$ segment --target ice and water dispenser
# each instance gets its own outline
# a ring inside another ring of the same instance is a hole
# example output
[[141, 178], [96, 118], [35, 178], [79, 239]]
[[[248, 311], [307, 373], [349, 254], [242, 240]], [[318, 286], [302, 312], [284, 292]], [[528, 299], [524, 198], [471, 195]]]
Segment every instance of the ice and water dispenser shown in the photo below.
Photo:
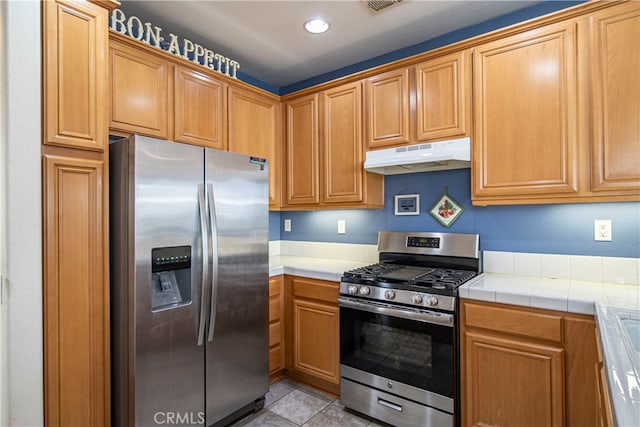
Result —
[[191, 246], [181, 246], [177, 247], [152, 248], [152, 281], [151, 285], [152, 311], [159, 311], [186, 305], [191, 302]]

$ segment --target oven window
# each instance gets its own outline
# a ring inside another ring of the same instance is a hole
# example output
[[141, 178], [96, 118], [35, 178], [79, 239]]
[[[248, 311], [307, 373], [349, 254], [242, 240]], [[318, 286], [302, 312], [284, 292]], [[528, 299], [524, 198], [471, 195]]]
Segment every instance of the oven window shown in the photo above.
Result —
[[340, 343], [341, 363], [353, 368], [452, 398], [454, 394], [454, 352], [453, 347], [454, 329], [450, 327], [415, 321], [348, 308], [340, 307]]

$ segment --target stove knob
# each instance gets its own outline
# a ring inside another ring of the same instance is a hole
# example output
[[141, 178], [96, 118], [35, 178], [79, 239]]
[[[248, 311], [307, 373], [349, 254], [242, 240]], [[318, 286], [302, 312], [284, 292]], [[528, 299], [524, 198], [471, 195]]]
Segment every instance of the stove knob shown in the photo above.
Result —
[[385, 297], [385, 299], [392, 300], [395, 298], [395, 292], [391, 290], [387, 290], [384, 295]]
[[367, 286], [363, 286], [359, 288], [359, 294], [362, 295], [369, 295], [370, 293], [370, 288]]
[[413, 303], [418, 304], [422, 304], [423, 300], [423, 297], [421, 295], [417, 294], [414, 294], [412, 298]]
[[354, 295], [358, 293], [358, 287], [354, 285], [349, 285], [347, 289], [348, 293], [352, 295]]
[[428, 296], [426, 299], [426, 303], [430, 306], [434, 306], [438, 305], [438, 298], [435, 296]]

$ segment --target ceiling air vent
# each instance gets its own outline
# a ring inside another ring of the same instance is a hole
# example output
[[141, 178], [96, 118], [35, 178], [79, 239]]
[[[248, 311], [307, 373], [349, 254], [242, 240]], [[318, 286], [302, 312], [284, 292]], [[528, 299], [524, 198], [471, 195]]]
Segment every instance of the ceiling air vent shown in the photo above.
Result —
[[374, 13], [377, 13], [383, 10], [401, 2], [403, 0], [362, 0], [369, 10]]

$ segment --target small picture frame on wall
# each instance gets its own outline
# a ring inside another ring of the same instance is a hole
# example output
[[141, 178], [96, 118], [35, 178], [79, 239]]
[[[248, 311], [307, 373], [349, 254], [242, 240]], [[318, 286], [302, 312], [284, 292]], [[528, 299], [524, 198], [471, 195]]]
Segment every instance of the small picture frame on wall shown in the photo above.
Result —
[[407, 215], [420, 215], [420, 207], [419, 194], [408, 194], [406, 195], [395, 195], [394, 199], [394, 203], [395, 207], [394, 214], [398, 216]]
[[448, 195], [448, 187], [445, 188], [439, 199], [435, 203], [429, 212], [441, 225], [448, 228], [458, 219], [464, 210], [463, 206], [456, 201], [452, 197]]

